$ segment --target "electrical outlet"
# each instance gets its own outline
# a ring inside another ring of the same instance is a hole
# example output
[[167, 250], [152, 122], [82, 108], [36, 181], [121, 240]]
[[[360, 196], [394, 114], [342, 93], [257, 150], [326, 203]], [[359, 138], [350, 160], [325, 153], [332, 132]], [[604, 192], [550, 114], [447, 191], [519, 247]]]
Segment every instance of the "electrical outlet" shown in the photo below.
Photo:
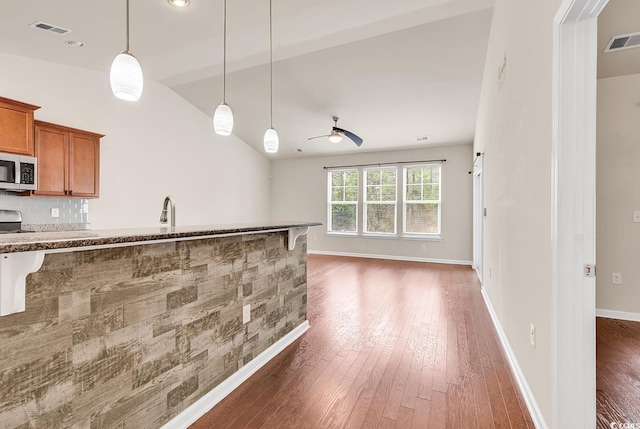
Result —
[[622, 283], [622, 278], [621, 273], [612, 273], [612, 284], [617, 285], [621, 285]]
[[535, 348], [536, 334], [535, 330], [535, 326], [532, 322], [530, 325], [530, 340], [531, 346]]
[[51, 208], [51, 217], [54, 218], [58, 218], [59, 216], [59, 208]]
[[243, 324], [244, 324], [248, 323], [251, 319], [251, 308], [250, 304], [248, 304], [243, 306]]
[[424, 244], [422, 244], [421, 247], [422, 250], [426, 250], [426, 245]]

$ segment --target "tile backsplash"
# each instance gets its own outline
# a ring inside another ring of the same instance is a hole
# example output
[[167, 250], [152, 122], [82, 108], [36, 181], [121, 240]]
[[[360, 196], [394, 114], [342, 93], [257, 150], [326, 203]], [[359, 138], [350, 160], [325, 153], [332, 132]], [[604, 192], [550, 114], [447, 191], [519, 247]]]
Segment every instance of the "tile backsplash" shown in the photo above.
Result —
[[[10, 192], [0, 191], [0, 209], [18, 210], [22, 212], [23, 222], [24, 225], [65, 224], [89, 224], [88, 199], [70, 198], [42, 197], [30, 197], [20, 196]], [[51, 213], [54, 208], [59, 209], [59, 217], [54, 218]]]

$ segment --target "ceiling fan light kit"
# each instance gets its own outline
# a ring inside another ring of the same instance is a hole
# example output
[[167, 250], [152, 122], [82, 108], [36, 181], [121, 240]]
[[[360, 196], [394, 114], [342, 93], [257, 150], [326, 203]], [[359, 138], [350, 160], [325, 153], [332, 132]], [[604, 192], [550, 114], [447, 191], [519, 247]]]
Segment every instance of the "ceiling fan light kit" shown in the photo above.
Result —
[[224, 0], [223, 3], [223, 102], [216, 108], [213, 119], [214, 129], [216, 134], [224, 136], [230, 135], [233, 129], [234, 120], [231, 108], [226, 103], [226, 23], [226, 18], [227, 14], [226, 7], [226, 0]]
[[333, 143], [338, 143], [342, 140], [343, 136], [345, 136], [354, 142], [358, 147], [362, 145], [363, 139], [355, 134], [347, 130], [337, 127], [337, 122], [340, 118], [336, 116], [333, 116], [334, 125], [330, 134], [312, 137], [307, 140], [311, 140], [319, 138], [328, 137], [329, 141]]
[[338, 132], [334, 130], [332, 130], [332, 131], [328, 138], [329, 138], [329, 141], [333, 143], [338, 143], [342, 141], [342, 135]]
[[169, 4], [170, 4], [173, 6], [182, 8], [183, 7], [187, 7], [189, 4], [189, 0], [168, 0]]
[[110, 83], [113, 94], [118, 98], [128, 101], [135, 101], [139, 100], [143, 90], [144, 81], [141, 67], [139, 63], [129, 50], [129, 0], [126, 0], [126, 49], [116, 56], [112, 64], [110, 72]]

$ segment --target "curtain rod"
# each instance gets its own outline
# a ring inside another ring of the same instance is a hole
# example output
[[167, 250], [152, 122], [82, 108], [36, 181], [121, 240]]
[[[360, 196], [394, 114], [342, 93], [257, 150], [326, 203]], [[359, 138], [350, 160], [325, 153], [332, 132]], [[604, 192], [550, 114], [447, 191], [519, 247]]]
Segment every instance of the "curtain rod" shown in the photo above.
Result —
[[380, 166], [387, 165], [407, 164], [430, 163], [438, 162], [442, 163], [446, 162], [446, 159], [440, 159], [438, 160], [431, 160], [409, 161], [392, 162], [378, 163], [362, 164], [348, 165], [334, 166], [326, 167], [328, 166], [322, 167], [326, 170], [331, 169], [338, 169], [352, 167]]
[[480, 156], [484, 156], [484, 153], [478, 152], [476, 152], [476, 155], [471, 167], [471, 169], [468, 173], [468, 174], [472, 174], [475, 166], [476, 162]]

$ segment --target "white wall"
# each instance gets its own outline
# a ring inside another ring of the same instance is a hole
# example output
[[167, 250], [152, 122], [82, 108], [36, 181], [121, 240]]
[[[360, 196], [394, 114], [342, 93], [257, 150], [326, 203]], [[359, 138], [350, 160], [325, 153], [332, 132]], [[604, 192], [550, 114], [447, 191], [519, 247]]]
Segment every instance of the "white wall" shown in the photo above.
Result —
[[41, 106], [34, 114], [38, 119], [104, 134], [101, 146], [101, 186], [99, 199], [90, 200], [89, 219], [94, 229], [157, 226], [164, 197], [170, 194], [176, 199], [177, 225], [210, 224], [261, 221], [268, 220], [270, 199], [269, 176], [270, 164], [268, 159], [234, 136], [223, 138], [215, 135], [210, 118], [163, 85], [147, 81], [140, 101], [132, 103], [116, 99], [111, 93], [108, 74], [0, 54], [0, 95]]
[[[640, 211], [640, 194], [636, 191], [640, 186], [640, 74], [629, 75], [598, 80], [597, 137], [597, 196], [596, 200], [597, 238], [596, 250], [597, 254], [596, 305], [598, 309], [618, 311], [640, 314], [640, 265], [637, 260], [640, 253], [640, 223], [633, 223], [632, 216], [633, 211]], [[622, 273], [622, 285], [612, 285], [612, 272]]]
[[[476, 131], [474, 151], [484, 152], [484, 197], [486, 206], [483, 285], [546, 423], [552, 421], [552, 247], [551, 203], [552, 199], [552, 91], [553, 21], [561, 0], [545, 0], [532, 2], [496, 0], [485, 69]], [[533, 348], [529, 341], [530, 322], [536, 326], [536, 344]]]
[[[325, 225], [311, 228], [308, 238], [308, 249], [312, 251], [349, 253], [407, 258], [433, 259], [470, 263], [472, 256], [472, 177], [468, 172], [473, 161], [471, 144], [422, 149], [380, 152], [324, 157], [277, 160], [272, 163], [272, 218], [279, 219], [321, 221]], [[326, 234], [327, 216], [327, 171], [322, 167], [338, 165], [439, 159], [447, 159], [442, 168], [442, 241], [434, 241], [330, 236]], [[326, 141], [318, 144], [331, 144]]]

